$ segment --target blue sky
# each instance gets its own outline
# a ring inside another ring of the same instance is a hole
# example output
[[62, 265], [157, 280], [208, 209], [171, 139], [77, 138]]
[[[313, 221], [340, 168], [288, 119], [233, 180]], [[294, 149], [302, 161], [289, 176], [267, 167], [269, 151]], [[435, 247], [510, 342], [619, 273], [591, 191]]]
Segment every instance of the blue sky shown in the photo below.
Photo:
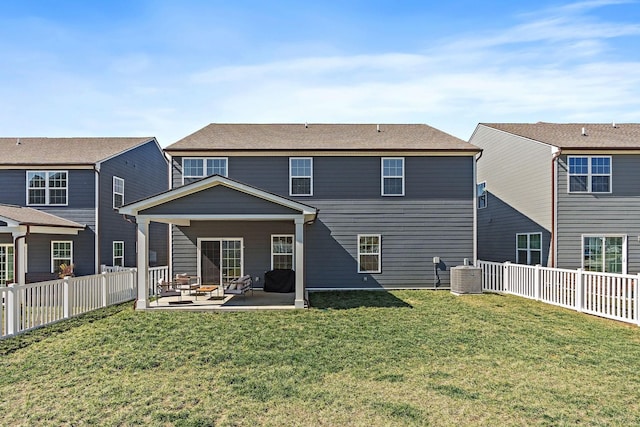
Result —
[[467, 140], [478, 122], [640, 122], [640, 4], [636, 1], [459, 1], [437, 2], [415, 1], [166, 1], [158, 0], [70, 1], [24, 0], [0, 2], [0, 127], [2, 136], [156, 136], [163, 147], [211, 123], [425, 123]]

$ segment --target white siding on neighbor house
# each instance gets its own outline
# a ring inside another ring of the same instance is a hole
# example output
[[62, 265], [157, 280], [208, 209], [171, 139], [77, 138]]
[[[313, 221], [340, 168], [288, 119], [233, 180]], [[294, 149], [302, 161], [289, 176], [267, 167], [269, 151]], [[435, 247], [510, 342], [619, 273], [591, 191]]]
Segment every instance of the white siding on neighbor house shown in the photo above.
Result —
[[552, 147], [531, 140], [479, 125], [471, 139], [471, 143], [484, 150], [477, 164], [477, 183], [486, 181], [487, 199], [487, 207], [478, 211], [478, 258], [491, 261], [515, 261], [516, 252], [515, 237], [516, 233], [530, 233], [541, 232], [543, 236], [543, 251], [542, 258], [545, 265], [549, 254], [549, 249], [552, 213], [551, 214]]

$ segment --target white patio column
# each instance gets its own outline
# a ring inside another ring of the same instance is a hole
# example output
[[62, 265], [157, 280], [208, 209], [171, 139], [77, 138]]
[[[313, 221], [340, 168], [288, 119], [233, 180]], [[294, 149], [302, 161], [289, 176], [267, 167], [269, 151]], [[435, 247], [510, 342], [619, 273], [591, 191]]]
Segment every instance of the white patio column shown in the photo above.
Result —
[[148, 280], [149, 280], [148, 267], [149, 237], [148, 239], [149, 225], [149, 220], [138, 217], [137, 220], [137, 296], [136, 309], [145, 309], [149, 307], [149, 300], [148, 291], [149, 287]]
[[304, 218], [295, 218], [295, 308], [304, 308], [304, 291], [305, 287], [304, 282]]
[[14, 259], [17, 259], [17, 263], [14, 263], [14, 267], [17, 271], [14, 271], [14, 282], [20, 284], [26, 284], [26, 263], [27, 259], [26, 246], [26, 232], [13, 232], [12, 235], [14, 243]]

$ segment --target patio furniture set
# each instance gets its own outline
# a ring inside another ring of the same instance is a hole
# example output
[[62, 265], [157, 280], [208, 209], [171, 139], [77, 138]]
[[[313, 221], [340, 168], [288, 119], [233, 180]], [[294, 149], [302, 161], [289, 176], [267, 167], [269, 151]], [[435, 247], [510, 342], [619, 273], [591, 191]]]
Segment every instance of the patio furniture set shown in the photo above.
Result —
[[[253, 294], [252, 278], [248, 275], [238, 278], [222, 284], [222, 287], [215, 284], [202, 284], [199, 276], [192, 276], [185, 274], [176, 274], [175, 280], [168, 282], [163, 278], [158, 281], [158, 290], [156, 303], [159, 304], [160, 298], [169, 297], [179, 297], [178, 301], [170, 301], [170, 303], [189, 303], [192, 301], [182, 299], [184, 293], [186, 292], [188, 296], [194, 296], [196, 301], [199, 295], [209, 295], [209, 299], [214, 298], [223, 298], [230, 295], [240, 295], [244, 296], [250, 290]], [[222, 289], [222, 294], [219, 293]]]

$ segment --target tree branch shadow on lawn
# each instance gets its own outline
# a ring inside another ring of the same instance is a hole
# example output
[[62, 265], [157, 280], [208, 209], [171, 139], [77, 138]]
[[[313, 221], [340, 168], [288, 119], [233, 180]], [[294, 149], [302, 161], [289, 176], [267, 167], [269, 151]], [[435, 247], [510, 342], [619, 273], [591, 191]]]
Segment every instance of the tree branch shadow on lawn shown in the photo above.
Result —
[[362, 307], [397, 308], [413, 308], [412, 306], [401, 299], [386, 291], [379, 290], [367, 291], [322, 291], [309, 293], [309, 304], [310, 308], [323, 309], [350, 309]]

